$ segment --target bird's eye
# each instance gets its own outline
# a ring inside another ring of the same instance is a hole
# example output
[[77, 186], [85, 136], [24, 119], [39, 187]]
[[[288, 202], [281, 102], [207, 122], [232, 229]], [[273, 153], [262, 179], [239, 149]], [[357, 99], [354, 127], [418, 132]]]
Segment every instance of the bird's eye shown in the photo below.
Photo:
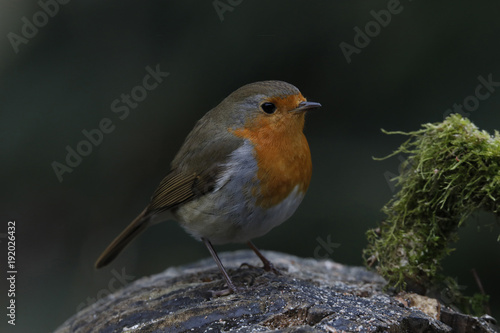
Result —
[[270, 114], [274, 113], [277, 109], [275, 105], [274, 104], [269, 102], [266, 102], [261, 105], [261, 109], [268, 114]]

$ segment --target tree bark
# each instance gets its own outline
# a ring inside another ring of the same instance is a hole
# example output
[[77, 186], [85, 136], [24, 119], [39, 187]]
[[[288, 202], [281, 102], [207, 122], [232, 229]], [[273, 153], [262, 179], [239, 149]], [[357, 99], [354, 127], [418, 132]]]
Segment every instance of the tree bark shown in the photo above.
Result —
[[[168, 269], [162, 273], [140, 279], [77, 313], [58, 328], [57, 333], [78, 332], [270, 332], [479, 332], [496, 332], [495, 328], [483, 319], [463, 315], [441, 306], [436, 300], [414, 295], [398, 295], [394, 297], [382, 291], [385, 281], [380, 276], [361, 267], [350, 267], [327, 260], [304, 259], [282, 253], [270, 252], [264, 253], [283, 274], [277, 275], [257, 267], [239, 267], [242, 262], [258, 265], [259, 261], [250, 250], [227, 253], [222, 253], [220, 257], [237, 287], [242, 287], [242, 292], [214, 298], [212, 291], [224, 290], [224, 282], [212, 258], [192, 264]], [[420, 306], [426, 313], [414, 306]]]

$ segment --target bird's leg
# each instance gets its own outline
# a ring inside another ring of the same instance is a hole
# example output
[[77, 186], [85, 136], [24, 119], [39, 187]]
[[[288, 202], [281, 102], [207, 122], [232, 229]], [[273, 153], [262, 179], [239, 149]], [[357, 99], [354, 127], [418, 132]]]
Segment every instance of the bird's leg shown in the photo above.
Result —
[[[261, 260], [264, 264], [263, 269], [267, 271], [270, 271], [277, 275], [281, 274], [279, 270], [277, 270], [274, 266], [258, 249], [251, 241], [248, 241], [247, 244], [256, 254]], [[244, 264], [242, 265], [246, 265], [250, 267], [252, 265]]]
[[216, 292], [213, 292], [214, 296], [222, 296], [237, 292], [238, 291], [234, 284], [230, 278], [222, 263], [212, 245], [208, 239], [204, 238], [201, 238], [208, 249], [217, 265], [221, 272], [225, 280], [228, 287], [228, 289]]

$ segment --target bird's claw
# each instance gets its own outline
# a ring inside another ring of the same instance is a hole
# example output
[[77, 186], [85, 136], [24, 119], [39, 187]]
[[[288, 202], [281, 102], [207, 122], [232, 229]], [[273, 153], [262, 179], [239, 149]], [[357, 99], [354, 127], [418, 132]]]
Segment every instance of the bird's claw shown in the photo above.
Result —
[[240, 266], [240, 268], [244, 267], [245, 266], [249, 268], [260, 268], [265, 270], [266, 271], [274, 273], [276, 275], [281, 275], [281, 272], [276, 268], [274, 266], [271, 262], [267, 262], [261, 267], [260, 267], [246, 263], [242, 263]]

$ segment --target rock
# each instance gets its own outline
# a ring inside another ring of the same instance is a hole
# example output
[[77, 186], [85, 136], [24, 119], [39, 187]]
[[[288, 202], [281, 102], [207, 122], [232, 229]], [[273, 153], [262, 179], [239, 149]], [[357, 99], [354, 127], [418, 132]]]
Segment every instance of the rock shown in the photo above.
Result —
[[221, 297], [213, 297], [211, 292], [223, 289], [224, 283], [218, 269], [211, 258], [189, 265], [168, 269], [162, 273], [140, 279], [77, 313], [57, 329], [57, 333], [78, 332], [281, 332], [496, 332], [485, 320], [456, 313], [449, 309], [441, 317], [442, 322], [390, 296], [382, 291], [385, 282], [380, 276], [361, 267], [350, 267], [327, 260], [306, 259], [275, 252], [264, 253], [283, 274], [279, 276], [256, 267], [239, 267], [241, 263], [261, 264], [252, 251], [240, 251], [230, 253], [222, 253], [220, 256], [235, 284], [246, 288], [240, 293]]

